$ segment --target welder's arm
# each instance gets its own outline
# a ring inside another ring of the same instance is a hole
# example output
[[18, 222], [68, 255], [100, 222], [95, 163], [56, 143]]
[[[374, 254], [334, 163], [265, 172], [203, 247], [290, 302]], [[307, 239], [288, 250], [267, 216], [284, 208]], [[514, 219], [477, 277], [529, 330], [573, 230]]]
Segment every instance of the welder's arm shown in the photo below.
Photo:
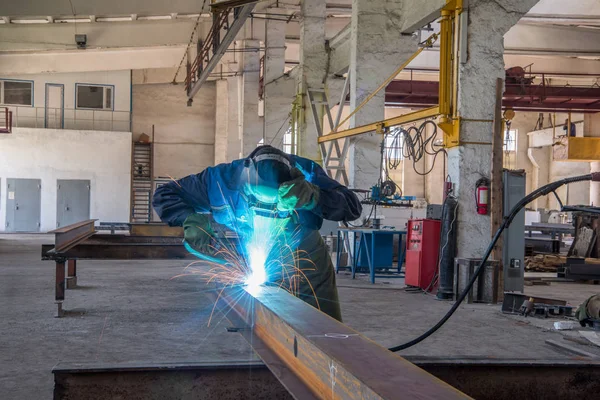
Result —
[[197, 212], [211, 212], [208, 194], [207, 177], [206, 170], [198, 174], [188, 176], [177, 181], [170, 182], [158, 188], [154, 193], [152, 204], [155, 210], [162, 221], [167, 223], [171, 226], [183, 226], [184, 222], [188, 216]]
[[361, 216], [362, 210], [362, 206], [356, 194], [346, 187], [328, 176], [325, 172], [316, 162], [313, 167], [313, 174], [310, 180], [313, 184], [319, 187], [320, 191], [319, 201], [317, 206], [313, 211], [325, 219], [335, 221], [352, 221], [357, 219]]

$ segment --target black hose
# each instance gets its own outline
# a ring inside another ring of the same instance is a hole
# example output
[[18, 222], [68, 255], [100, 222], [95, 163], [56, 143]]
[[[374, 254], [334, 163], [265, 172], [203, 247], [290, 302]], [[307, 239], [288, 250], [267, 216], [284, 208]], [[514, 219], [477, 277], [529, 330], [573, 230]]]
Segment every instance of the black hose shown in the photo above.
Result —
[[502, 233], [510, 224], [519, 212], [530, 202], [540, 197], [551, 193], [563, 185], [581, 181], [586, 181], [591, 180], [596, 181], [600, 181], [600, 172], [586, 175], [563, 179], [546, 185], [538, 189], [521, 199], [512, 209], [510, 213], [504, 220], [502, 224], [496, 232], [491, 242], [485, 252], [478, 267], [475, 271], [469, 282], [450, 310], [444, 316], [438, 323], [420, 336], [404, 344], [389, 348], [390, 351], [395, 352], [403, 350], [413, 346], [419, 343], [429, 337], [445, 324], [458, 308], [473, 287], [475, 281], [481, 273], [491, 253]]

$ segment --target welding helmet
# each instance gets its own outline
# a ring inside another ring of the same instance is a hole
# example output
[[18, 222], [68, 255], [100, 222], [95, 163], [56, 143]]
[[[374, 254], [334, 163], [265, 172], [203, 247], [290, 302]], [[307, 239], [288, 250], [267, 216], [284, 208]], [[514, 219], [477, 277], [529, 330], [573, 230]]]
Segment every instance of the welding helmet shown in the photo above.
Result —
[[246, 176], [247, 182], [246, 189], [249, 195], [253, 196], [259, 202], [267, 204], [276, 204], [279, 186], [283, 183], [291, 180], [292, 161], [288, 155], [280, 150], [268, 145], [264, 145], [256, 148], [245, 161]]

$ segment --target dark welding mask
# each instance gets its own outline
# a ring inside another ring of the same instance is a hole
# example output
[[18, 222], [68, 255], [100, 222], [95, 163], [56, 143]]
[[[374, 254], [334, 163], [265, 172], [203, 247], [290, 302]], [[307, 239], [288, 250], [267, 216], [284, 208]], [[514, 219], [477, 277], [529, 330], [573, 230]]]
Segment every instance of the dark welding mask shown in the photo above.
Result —
[[276, 210], [278, 189], [281, 184], [291, 180], [291, 176], [292, 162], [287, 154], [271, 146], [266, 145], [256, 148], [244, 162], [245, 170], [245, 191], [249, 197], [249, 201], [252, 207], [267, 210]]

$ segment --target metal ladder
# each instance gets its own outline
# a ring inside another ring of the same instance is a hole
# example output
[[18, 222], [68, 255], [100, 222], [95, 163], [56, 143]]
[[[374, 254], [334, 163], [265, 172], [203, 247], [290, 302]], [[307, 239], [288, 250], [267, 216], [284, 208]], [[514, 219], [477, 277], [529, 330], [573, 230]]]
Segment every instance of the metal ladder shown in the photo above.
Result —
[[[307, 93], [310, 104], [314, 122], [317, 132], [319, 138], [324, 135], [322, 118], [321, 117], [319, 107], [323, 107], [325, 115], [329, 121], [329, 125], [333, 130], [339, 124], [349, 88], [350, 79], [348, 74], [343, 89], [335, 122], [333, 119], [326, 93], [325, 88], [307, 88]], [[345, 163], [349, 148], [350, 140], [345, 138], [341, 147], [338, 139], [319, 144], [323, 159], [323, 167], [329, 176], [346, 186], [349, 184]]]
[[132, 178], [131, 201], [131, 215], [130, 219], [132, 223], [149, 223], [152, 218], [151, 200], [153, 191], [153, 149], [151, 143], [142, 143], [134, 142], [132, 152]]

